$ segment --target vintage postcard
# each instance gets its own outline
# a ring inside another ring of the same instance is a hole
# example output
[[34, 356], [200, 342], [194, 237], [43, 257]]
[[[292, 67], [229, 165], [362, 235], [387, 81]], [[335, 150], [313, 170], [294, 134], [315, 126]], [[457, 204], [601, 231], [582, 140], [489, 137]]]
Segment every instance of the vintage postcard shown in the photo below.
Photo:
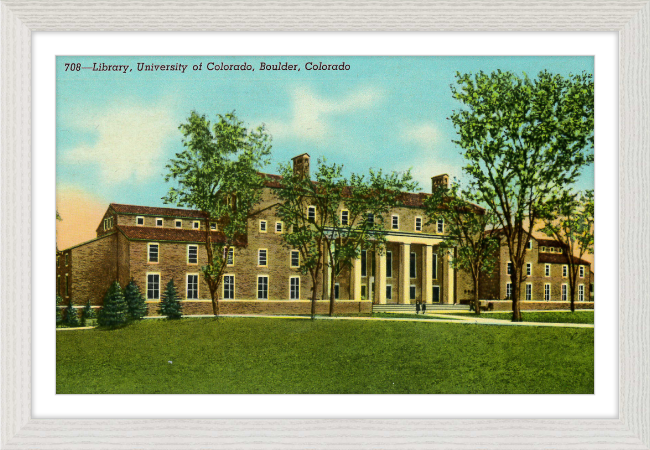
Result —
[[594, 58], [585, 56], [411, 57], [208, 56], [58, 56], [56, 62], [56, 330], [56, 393], [66, 394], [594, 394]]

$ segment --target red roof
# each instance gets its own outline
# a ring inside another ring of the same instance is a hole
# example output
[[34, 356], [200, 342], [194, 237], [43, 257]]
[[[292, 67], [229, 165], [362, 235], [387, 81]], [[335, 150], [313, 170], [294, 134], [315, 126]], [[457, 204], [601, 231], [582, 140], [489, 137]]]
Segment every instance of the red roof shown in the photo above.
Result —
[[[118, 225], [117, 228], [130, 240], [170, 241], [196, 243], [205, 243], [206, 239], [206, 231], [170, 228], [131, 226]], [[211, 232], [213, 242], [218, 243], [224, 242], [224, 234], [221, 232]], [[247, 245], [247, 240], [245, 236], [237, 239], [236, 246], [243, 246]]]
[[128, 214], [138, 214], [156, 216], [192, 217], [193, 218], [203, 218], [206, 216], [203, 212], [196, 210], [175, 208], [153, 207], [146, 206], [130, 205], [111, 203], [110, 205], [117, 213]]
[[[541, 253], [540, 251], [538, 262], [541, 263], [564, 264], [568, 263], [566, 254], [559, 254]], [[573, 255], [573, 263], [583, 265], [590, 265], [591, 263], [587, 261], [581, 259]]]

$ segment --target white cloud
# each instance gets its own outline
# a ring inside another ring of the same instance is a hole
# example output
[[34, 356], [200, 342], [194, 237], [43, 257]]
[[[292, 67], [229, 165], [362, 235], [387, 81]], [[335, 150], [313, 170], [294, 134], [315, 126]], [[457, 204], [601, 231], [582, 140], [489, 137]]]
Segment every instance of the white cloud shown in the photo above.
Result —
[[402, 136], [404, 140], [411, 142], [424, 149], [432, 149], [434, 145], [438, 144], [441, 140], [441, 133], [435, 125], [428, 123], [423, 124], [407, 125], [402, 129]]
[[267, 122], [267, 128], [274, 137], [296, 137], [302, 140], [311, 141], [325, 138], [332, 130], [328, 122], [328, 116], [347, 113], [353, 111], [367, 109], [381, 102], [384, 97], [383, 93], [375, 89], [370, 88], [359, 90], [337, 100], [332, 100], [321, 97], [308, 88], [299, 88], [292, 93], [292, 118], [289, 122], [273, 121]]
[[162, 154], [164, 142], [177, 132], [177, 123], [173, 118], [169, 108], [164, 105], [145, 106], [144, 105], [114, 105], [100, 112], [90, 113], [75, 120], [71, 127], [98, 135], [94, 144], [84, 144], [66, 152], [65, 159], [66, 163], [99, 166], [101, 179], [106, 182], [121, 182], [133, 177], [137, 180], [144, 180], [158, 174], [159, 160]]

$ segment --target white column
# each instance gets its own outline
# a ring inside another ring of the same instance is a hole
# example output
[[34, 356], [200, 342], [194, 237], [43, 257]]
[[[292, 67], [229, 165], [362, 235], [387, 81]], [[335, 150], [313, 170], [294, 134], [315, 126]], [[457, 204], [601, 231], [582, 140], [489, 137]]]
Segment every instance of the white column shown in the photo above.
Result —
[[454, 278], [455, 270], [451, 264], [452, 257], [451, 252], [454, 250], [447, 250], [446, 259], [447, 264], [448, 288], [447, 303], [452, 304], [454, 303], [454, 293], [455, 287]]
[[400, 281], [400, 303], [405, 304], [410, 303], [410, 244], [401, 244]]
[[428, 304], [432, 303], [432, 293], [433, 259], [433, 249], [431, 245], [423, 245], [423, 256], [422, 260], [423, 268], [422, 296], [423, 302]]
[[381, 252], [377, 251], [375, 252], [376, 262], [375, 284], [376, 292], [375, 294], [378, 304], [386, 304], [386, 255], [385, 251]]
[[361, 300], [361, 257], [353, 259], [353, 279], [352, 296], [352, 300], [357, 300], [357, 301]]

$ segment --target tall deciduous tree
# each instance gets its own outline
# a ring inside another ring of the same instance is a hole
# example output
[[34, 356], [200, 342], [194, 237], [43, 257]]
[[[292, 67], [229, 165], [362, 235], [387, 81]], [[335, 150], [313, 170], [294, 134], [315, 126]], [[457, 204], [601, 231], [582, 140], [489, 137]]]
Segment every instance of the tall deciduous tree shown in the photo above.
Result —
[[[332, 273], [329, 280], [330, 316], [335, 312], [335, 279], [347, 267], [351, 267], [354, 259], [359, 258], [362, 250], [373, 247], [383, 251], [386, 238], [384, 232], [384, 216], [394, 207], [400, 205], [402, 192], [415, 190], [417, 186], [412, 180], [410, 172], [399, 174], [370, 171], [368, 176], [352, 174], [349, 178], [343, 177], [343, 165], [329, 164], [320, 157], [314, 181], [300, 173], [295, 173], [290, 165], [281, 165], [282, 185], [277, 194], [279, 199], [278, 214], [286, 224], [287, 231], [283, 237], [288, 246], [300, 250], [300, 269], [303, 274], [310, 274], [312, 281], [312, 318], [315, 314], [315, 303], [319, 286], [319, 277], [324, 266]], [[341, 210], [347, 210], [347, 216], [342, 220]], [[311, 215], [309, 207], [314, 207]]]
[[570, 310], [575, 313], [575, 294], [580, 264], [579, 260], [587, 253], [593, 253], [594, 239], [593, 231], [594, 227], [594, 193], [592, 189], [581, 193], [566, 193], [552, 207], [547, 209], [544, 218], [544, 226], [540, 231], [562, 243], [564, 254], [568, 267], [568, 272], [570, 291]]
[[499, 71], [488, 74], [457, 74], [456, 86], [451, 86], [452, 96], [462, 104], [462, 109], [453, 112], [450, 118], [458, 132], [458, 139], [453, 141], [462, 148], [467, 165], [463, 168], [477, 188], [477, 199], [493, 212], [500, 226], [513, 263], [511, 272], [513, 321], [521, 321], [519, 301], [527, 243], [540, 218], [542, 208], [556, 201], [574, 183], [584, 167], [593, 162], [594, 122], [594, 89], [593, 76], [585, 73], [566, 77], [543, 71], [534, 80], [525, 75], [521, 78], [512, 73]]
[[449, 188], [440, 187], [434, 190], [433, 195], [425, 199], [425, 208], [429, 223], [436, 223], [439, 219], [443, 219], [446, 226], [446, 238], [439, 246], [442, 251], [450, 251], [455, 249], [451, 262], [454, 268], [467, 271], [472, 275], [474, 296], [473, 305], [476, 314], [480, 314], [479, 289], [481, 275], [491, 275], [495, 266], [498, 262], [500, 242], [495, 230], [497, 222], [495, 215], [490, 210], [486, 210], [474, 204], [477, 200], [476, 192], [469, 186], [463, 187], [455, 180]]
[[[167, 166], [168, 172], [164, 181], [175, 181], [178, 185], [171, 188], [163, 200], [181, 207], [190, 207], [202, 211], [205, 215], [205, 246], [208, 262], [201, 269], [210, 291], [214, 316], [219, 316], [219, 291], [229, 252], [247, 232], [248, 219], [255, 214], [254, 208], [260, 201], [265, 178], [258, 171], [268, 163], [271, 147], [271, 138], [263, 125], [249, 130], [233, 112], [218, 116], [218, 120], [213, 124], [203, 115], [192, 112], [186, 123], [179, 126], [183, 136], [184, 150], [176, 155]], [[217, 224], [219, 232], [218, 238], [211, 230], [211, 223]]]

